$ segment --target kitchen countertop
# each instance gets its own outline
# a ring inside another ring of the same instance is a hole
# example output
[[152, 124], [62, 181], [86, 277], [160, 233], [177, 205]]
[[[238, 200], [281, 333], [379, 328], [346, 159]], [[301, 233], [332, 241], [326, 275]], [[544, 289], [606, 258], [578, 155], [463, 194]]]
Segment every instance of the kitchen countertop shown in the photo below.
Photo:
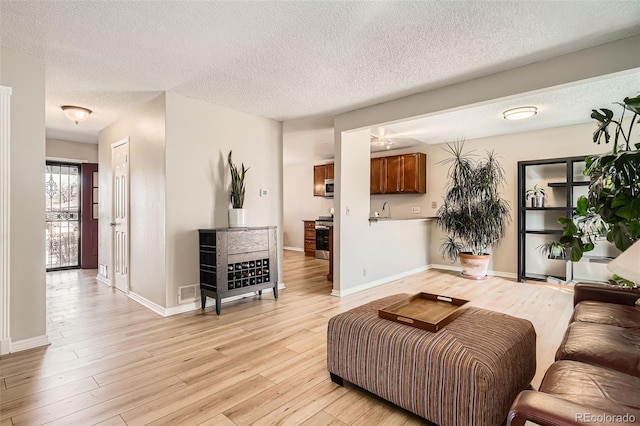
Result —
[[436, 217], [428, 217], [422, 216], [420, 217], [397, 218], [377, 217], [370, 217], [369, 220], [370, 223], [375, 222], [397, 222], [420, 221], [430, 221], [436, 219]]

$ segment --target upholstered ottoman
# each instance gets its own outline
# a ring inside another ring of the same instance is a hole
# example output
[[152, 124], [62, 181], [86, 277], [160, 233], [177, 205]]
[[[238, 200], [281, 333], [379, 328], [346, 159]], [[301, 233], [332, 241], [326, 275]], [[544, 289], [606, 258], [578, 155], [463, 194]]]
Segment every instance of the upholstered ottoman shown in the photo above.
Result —
[[534, 327], [529, 321], [490, 311], [472, 307], [466, 308], [462, 314], [438, 332], [433, 333], [377, 317], [379, 309], [400, 301], [410, 295], [400, 294], [378, 300], [343, 313], [331, 318], [328, 325], [328, 369], [334, 382], [340, 384], [346, 380], [420, 416], [441, 426], [457, 425], [494, 426], [502, 424], [506, 419], [511, 404], [517, 395], [528, 386], [535, 373], [536, 363], [536, 337]]

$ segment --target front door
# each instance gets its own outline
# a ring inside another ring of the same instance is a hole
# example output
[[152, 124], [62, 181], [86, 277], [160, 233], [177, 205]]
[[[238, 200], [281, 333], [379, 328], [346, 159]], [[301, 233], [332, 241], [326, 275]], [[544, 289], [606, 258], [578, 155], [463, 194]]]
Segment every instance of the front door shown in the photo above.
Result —
[[112, 168], [113, 172], [112, 191], [112, 219], [111, 226], [113, 229], [112, 236], [113, 258], [113, 284], [117, 289], [127, 293], [129, 289], [129, 281], [128, 277], [129, 265], [129, 229], [128, 225], [129, 193], [129, 139], [127, 138], [116, 143], [112, 144]]

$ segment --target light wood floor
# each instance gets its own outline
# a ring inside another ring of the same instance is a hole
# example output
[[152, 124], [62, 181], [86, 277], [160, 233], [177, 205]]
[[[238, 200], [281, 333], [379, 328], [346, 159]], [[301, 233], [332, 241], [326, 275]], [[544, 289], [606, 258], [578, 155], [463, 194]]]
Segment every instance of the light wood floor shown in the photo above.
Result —
[[538, 370], [533, 385], [538, 385], [559, 344], [572, 309], [571, 290], [521, 283], [494, 277], [482, 282], [468, 281], [450, 272], [428, 271], [367, 291], [343, 298], [330, 297], [331, 285], [325, 280], [328, 262], [305, 257], [298, 252], [284, 252], [284, 281], [287, 287], [276, 302], [270, 293], [224, 304], [221, 317], [216, 316], [213, 307], [163, 319], [122, 294], [95, 281], [95, 271], [68, 271], [47, 274], [48, 334], [53, 344], [46, 348], [0, 357], [0, 426], [18, 424], [91, 425], [194, 424], [227, 425], [270, 424], [315, 425], [427, 424], [417, 417], [351, 385], [340, 387], [330, 382], [326, 368], [326, 326], [329, 318], [348, 309], [389, 294], [428, 291], [471, 300], [473, 305], [499, 311], [531, 320], [537, 330]]

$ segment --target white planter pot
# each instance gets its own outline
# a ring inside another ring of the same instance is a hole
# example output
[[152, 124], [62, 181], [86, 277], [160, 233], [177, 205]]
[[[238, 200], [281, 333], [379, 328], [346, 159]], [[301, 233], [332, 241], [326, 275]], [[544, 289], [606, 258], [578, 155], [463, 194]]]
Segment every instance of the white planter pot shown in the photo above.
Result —
[[233, 209], [229, 209], [229, 227], [247, 227], [247, 210], [243, 208], [239, 209], [231, 208]]

